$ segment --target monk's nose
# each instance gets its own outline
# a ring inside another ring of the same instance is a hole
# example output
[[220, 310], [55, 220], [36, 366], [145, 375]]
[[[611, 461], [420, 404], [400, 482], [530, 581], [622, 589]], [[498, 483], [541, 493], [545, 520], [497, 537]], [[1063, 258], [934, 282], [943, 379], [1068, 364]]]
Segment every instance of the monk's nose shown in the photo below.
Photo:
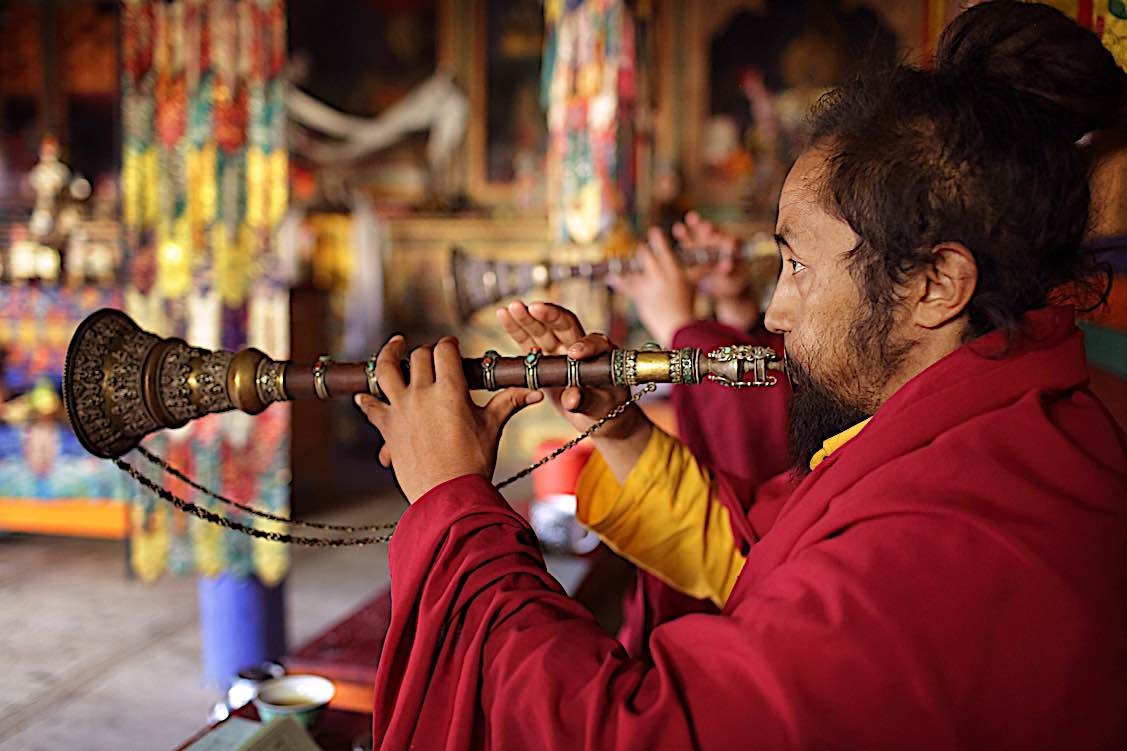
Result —
[[786, 292], [778, 287], [765, 314], [764, 324], [768, 330], [776, 334], [785, 334], [790, 332], [792, 324], [791, 318], [786, 303]]

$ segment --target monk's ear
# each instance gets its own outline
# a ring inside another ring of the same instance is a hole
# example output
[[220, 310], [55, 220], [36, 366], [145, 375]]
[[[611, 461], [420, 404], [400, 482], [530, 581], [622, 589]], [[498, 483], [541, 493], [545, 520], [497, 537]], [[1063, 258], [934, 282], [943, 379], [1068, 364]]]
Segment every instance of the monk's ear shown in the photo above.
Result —
[[945, 242], [934, 247], [932, 251], [932, 261], [918, 278], [917, 294], [913, 314], [914, 323], [925, 328], [935, 329], [959, 317], [968, 305], [976, 286], [978, 278], [977, 266], [973, 253], [961, 243]]

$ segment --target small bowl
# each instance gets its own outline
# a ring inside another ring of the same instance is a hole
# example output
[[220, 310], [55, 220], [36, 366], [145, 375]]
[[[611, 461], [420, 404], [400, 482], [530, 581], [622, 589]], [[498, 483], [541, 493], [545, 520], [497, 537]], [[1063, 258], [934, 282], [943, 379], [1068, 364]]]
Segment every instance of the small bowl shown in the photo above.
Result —
[[312, 675], [286, 675], [265, 681], [257, 686], [254, 702], [262, 722], [267, 723], [279, 716], [290, 716], [302, 723], [306, 727], [310, 727], [335, 694], [335, 688], [332, 682], [323, 677]]

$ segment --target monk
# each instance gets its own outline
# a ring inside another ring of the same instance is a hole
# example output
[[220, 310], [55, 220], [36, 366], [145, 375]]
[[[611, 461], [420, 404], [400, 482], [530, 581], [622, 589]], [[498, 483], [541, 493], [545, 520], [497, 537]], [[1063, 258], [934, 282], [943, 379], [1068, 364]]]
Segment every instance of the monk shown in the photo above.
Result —
[[[508, 416], [543, 397], [519, 388], [502, 392], [480, 409], [469, 398], [453, 338], [412, 352], [409, 384], [398, 370], [405, 342], [395, 337], [380, 354], [377, 373], [389, 404], [360, 397], [361, 408], [386, 441], [381, 453], [410, 503], [391, 544], [392, 618], [375, 683], [374, 734], [378, 748], [605, 749], [855, 748], [860, 749], [1108, 749], [1127, 745], [1127, 438], [1088, 389], [1083, 343], [1068, 302], [1088, 302], [1098, 277], [1080, 247], [1089, 211], [1086, 169], [1075, 142], [1123, 115], [1127, 77], [1094, 36], [1048, 6], [999, 0], [968, 9], [943, 33], [934, 71], [899, 67], [859, 77], [820, 103], [808, 147], [792, 167], [780, 196], [776, 234], [783, 267], [766, 325], [784, 338], [794, 390], [787, 429], [794, 470], [753, 487], [705, 465], [631, 409], [595, 434], [600, 456], [583, 479], [579, 516], [642, 565], [656, 566], [681, 589], [722, 603], [722, 613], [683, 616], [653, 629], [649, 661], [633, 660], [546, 572], [532, 531], [491, 486], [498, 436]], [[534, 305], [510, 324], [547, 351], [587, 358], [612, 346], [559, 307]], [[571, 389], [558, 399], [575, 426], [588, 424], [625, 396], [613, 389]]]

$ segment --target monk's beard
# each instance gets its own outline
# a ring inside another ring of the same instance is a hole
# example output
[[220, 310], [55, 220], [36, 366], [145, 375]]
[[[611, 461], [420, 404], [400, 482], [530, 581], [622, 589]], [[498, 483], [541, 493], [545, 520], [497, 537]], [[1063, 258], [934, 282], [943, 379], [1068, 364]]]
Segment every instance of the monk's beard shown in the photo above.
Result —
[[788, 449], [794, 472], [800, 476], [810, 473], [809, 461], [827, 439], [872, 416], [880, 405], [887, 383], [903, 362], [915, 343], [898, 338], [893, 333], [894, 311], [874, 306], [858, 315], [838, 344], [828, 341], [819, 358], [818, 373], [811, 372], [805, 353], [788, 351], [786, 369], [794, 390], [788, 417]]
[[788, 361], [788, 373], [794, 386], [794, 394], [789, 405], [788, 420], [788, 451], [794, 472], [799, 475], [809, 473], [809, 460], [819, 450], [826, 439], [862, 421], [872, 415], [860, 407], [845, 401], [833, 390], [814, 378], [804, 366], [791, 357]]

